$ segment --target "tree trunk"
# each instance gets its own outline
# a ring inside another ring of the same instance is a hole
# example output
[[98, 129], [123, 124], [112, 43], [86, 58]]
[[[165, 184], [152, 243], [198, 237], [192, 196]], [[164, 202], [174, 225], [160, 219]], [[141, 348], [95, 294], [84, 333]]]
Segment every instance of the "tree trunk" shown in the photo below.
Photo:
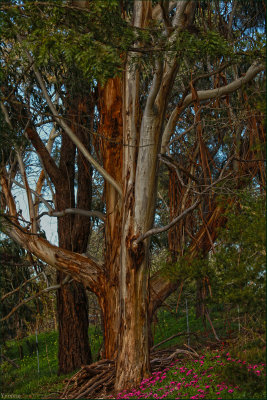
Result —
[[[58, 361], [58, 374], [68, 373], [73, 371], [78, 368], [83, 364], [89, 364], [92, 360], [89, 344], [88, 329], [89, 324], [88, 319], [88, 302], [86, 292], [83, 284], [76, 282], [63, 285], [57, 292], [57, 303], [58, 325], [59, 334]], [[71, 231], [71, 222], [72, 216], [66, 216], [61, 218], [58, 226], [59, 246], [68, 250], [72, 250]], [[62, 283], [67, 275], [57, 271], [57, 282]], [[64, 192], [60, 202], [62, 209], [68, 208], [65, 201]]]
[[116, 369], [116, 380], [115, 389], [117, 391], [139, 385], [142, 379], [149, 376], [151, 373], [149, 357], [149, 322], [148, 314], [149, 294], [148, 285], [149, 281], [148, 256], [148, 245], [135, 248], [131, 245], [133, 238], [131, 234], [131, 224], [129, 224], [129, 231], [125, 230], [122, 239], [125, 244], [121, 249], [120, 297], [120, 307], [119, 350]]
[[[57, 291], [57, 303], [58, 321], [59, 341], [58, 364], [59, 362], [58, 374], [65, 374], [71, 372], [85, 364], [90, 364], [92, 360], [89, 344], [88, 331], [88, 315], [87, 296], [83, 285], [76, 282], [66, 285]], [[62, 282], [65, 276], [65, 275], [59, 272], [58, 271], [57, 276], [58, 283]]]
[[[58, 374], [67, 373], [71, 372], [78, 368], [83, 364], [89, 364], [92, 360], [91, 350], [89, 344], [88, 329], [89, 325], [88, 316], [88, 301], [86, 291], [82, 283], [75, 282], [62, 286], [57, 292], [57, 305], [59, 337], [58, 366]], [[87, 245], [90, 232], [90, 218], [77, 215], [67, 215], [58, 219], [58, 228], [59, 246], [65, 249], [80, 253], [86, 252]], [[64, 185], [60, 188], [56, 188], [56, 199], [58, 211], [75, 207], [74, 190], [74, 165], [76, 153], [76, 148], [72, 141], [63, 133], [62, 140], [62, 145], [60, 163], [60, 168]], [[72, 128], [83, 143], [90, 150], [90, 135], [82, 128], [77, 129], [77, 125], [75, 124], [77, 120], [85, 126], [88, 121], [92, 124], [93, 117], [83, 118], [83, 113], [92, 116], [93, 110], [93, 103], [89, 94], [89, 103], [78, 95], [71, 97], [68, 105], [70, 109]], [[77, 208], [86, 209], [91, 210], [92, 185], [91, 178], [91, 166], [78, 151], [78, 173]], [[66, 275], [58, 271], [57, 276], [58, 283], [62, 283]]]
[[[102, 285], [101, 294], [98, 299], [102, 310], [104, 323], [104, 347], [101, 355], [104, 358], [113, 359], [117, 358], [118, 342], [119, 314], [119, 290], [120, 248], [122, 216], [121, 211], [121, 199], [118, 193], [110, 183], [105, 181], [106, 216], [105, 229], [105, 255], [104, 268], [106, 273], [106, 277], [105, 281]], [[99, 131], [101, 135], [100, 145], [104, 168], [119, 185], [122, 181], [122, 150], [123, 132], [122, 109], [122, 83], [121, 78], [117, 77], [108, 80], [104, 87], [99, 89], [99, 109], [101, 117], [99, 127]]]

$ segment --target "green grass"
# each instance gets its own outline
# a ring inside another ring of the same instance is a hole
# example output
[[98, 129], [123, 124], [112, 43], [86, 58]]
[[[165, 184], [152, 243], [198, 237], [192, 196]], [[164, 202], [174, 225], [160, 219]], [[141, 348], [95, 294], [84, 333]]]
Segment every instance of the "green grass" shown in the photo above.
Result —
[[[38, 333], [39, 365], [39, 375], [37, 369], [37, 360], [35, 342], [35, 335], [30, 336], [18, 342], [14, 340], [7, 342], [7, 348], [2, 350], [4, 354], [19, 365], [21, 369], [16, 369], [7, 362], [1, 364], [2, 383], [1, 392], [8, 398], [42, 399], [53, 395], [56, 399], [58, 393], [62, 392], [65, 385], [64, 379], [71, 377], [73, 373], [67, 375], [57, 376], [58, 363], [57, 359], [58, 349], [58, 336], [57, 332]], [[207, 373], [199, 382], [198, 390], [206, 390], [206, 386], [211, 385], [205, 398], [219, 398], [216, 393], [218, 380], [227, 382], [231, 385], [243, 387], [243, 391], [227, 392], [223, 393], [225, 399], [236, 398], [262, 399], [266, 397], [262, 384], [262, 377], [247, 374], [245, 370], [240, 371], [235, 364], [227, 365], [222, 369], [218, 366], [212, 369], [210, 378]], [[177, 314], [162, 308], [158, 313], [158, 323], [155, 330], [154, 345], [175, 334], [187, 331], [186, 313], [179, 309]], [[244, 343], [241, 338], [230, 347], [229, 351], [232, 357], [246, 361], [247, 363], [256, 364], [265, 360], [265, 351], [263, 345], [256, 336], [254, 341]], [[162, 395], [167, 385], [169, 389], [177, 379], [177, 371], [176, 366], [170, 366], [163, 381], [148, 389], [155, 395]], [[100, 327], [93, 326], [89, 327], [89, 337], [93, 360], [96, 360], [103, 340]], [[201, 336], [206, 334], [201, 319], [195, 319], [195, 314], [193, 308], [189, 312], [189, 324], [190, 332], [197, 332]], [[205, 351], [204, 367], [198, 363], [194, 363], [195, 374], [201, 374], [204, 370], [214, 366], [214, 354]], [[219, 337], [223, 338], [225, 334], [225, 328], [219, 311], [212, 313], [212, 321]], [[187, 336], [179, 336], [157, 348], [161, 349], [176, 346], [181, 349], [187, 342]], [[189, 394], [180, 398], [189, 398], [195, 394], [196, 388], [189, 386], [182, 388], [182, 395]], [[201, 343], [197, 342], [194, 336], [190, 336], [190, 345], [199, 352]], [[179, 366], [189, 369], [193, 368], [191, 361], [183, 360]], [[208, 334], [207, 339], [215, 342], [214, 337], [207, 322]], [[22, 346], [24, 358], [20, 359], [19, 345]], [[32, 353], [30, 352], [26, 340], [32, 344]], [[191, 377], [184, 374], [185, 384]], [[165, 398], [174, 398], [172, 391]], [[254, 397], [253, 392], [257, 386], [257, 392]], [[204, 350], [205, 340], [201, 340]], [[235, 375], [236, 380], [232, 381]], [[237, 328], [232, 325], [232, 329]], [[211, 378], [213, 383], [210, 385]]]
[[[161, 309], [158, 313], [158, 325], [155, 331], [154, 340], [154, 345], [155, 345], [168, 338], [178, 333], [187, 332], [187, 327], [186, 312], [178, 310], [178, 313], [172, 312], [166, 309]], [[195, 319], [195, 309], [190, 309], [188, 313], [189, 327], [189, 332], [194, 332], [198, 334], [198, 338], [192, 334], [190, 336], [190, 346], [195, 347], [193, 346], [200, 343], [204, 344], [206, 339], [213, 341], [215, 341], [214, 336], [208, 321], [206, 322], [207, 332], [203, 325], [201, 318]], [[212, 313], [212, 323], [220, 339], [224, 338], [226, 334], [224, 324], [221, 318], [221, 313], [218, 311]], [[183, 335], [175, 338], [161, 345], [158, 349], [164, 349], [175, 345], [181, 347], [184, 343], [188, 344], [187, 336]], [[231, 329], [235, 330], [236, 326], [232, 323]]]
[[[74, 374], [72, 373], [65, 375], [57, 376], [58, 362], [57, 358], [58, 352], [58, 333], [54, 331], [38, 334], [39, 370], [38, 374], [38, 363], [35, 343], [36, 339], [34, 334], [18, 342], [14, 340], [7, 342], [7, 349], [3, 351], [6, 356], [21, 367], [17, 369], [5, 361], [1, 365], [1, 392], [9, 397], [11, 395], [18, 398], [43, 398], [49, 393], [56, 393], [61, 391], [65, 385], [64, 380]], [[102, 342], [102, 336], [98, 328], [93, 326], [89, 328], [89, 335], [93, 361], [95, 361]], [[30, 351], [26, 343], [27, 340], [33, 345], [33, 352]], [[24, 357], [20, 359], [19, 345], [22, 346]]]

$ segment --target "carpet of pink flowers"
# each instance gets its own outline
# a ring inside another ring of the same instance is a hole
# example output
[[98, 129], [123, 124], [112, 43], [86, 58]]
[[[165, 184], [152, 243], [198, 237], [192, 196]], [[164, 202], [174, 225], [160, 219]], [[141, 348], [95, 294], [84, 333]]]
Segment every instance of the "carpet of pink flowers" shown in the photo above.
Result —
[[181, 365], [181, 359], [171, 363], [169, 367], [160, 372], [154, 372], [150, 378], [143, 380], [139, 388], [133, 389], [129, 392], [122, 392], [117, 395], [117, 399], [162, 399], [166, 398], [177, 399], [216, 399], [235, 398], [237, 394], [243, 390], [237, 386], [230, 385], [225, 382], [220, 382], [220, 376], [214, 371], [218, 371], [218, 366], [224, 368], [229, 363], [236, 363], [240, 365], [240, 368], [247, 368], [248, 371], [256, 376], [260, 376], [265, 374], [265, 364], [263, 363], [253, 365], [232, 357], [227, 353], [223, 355], [219, 350], [208, 354], [186, 363], [186, 367]]

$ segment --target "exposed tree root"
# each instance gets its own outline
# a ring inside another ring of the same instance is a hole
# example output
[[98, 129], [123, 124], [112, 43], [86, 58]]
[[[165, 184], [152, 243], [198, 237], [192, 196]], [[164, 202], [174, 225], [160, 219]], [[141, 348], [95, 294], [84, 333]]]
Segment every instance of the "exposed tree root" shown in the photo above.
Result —
[[[79, 399], [83, 398], [92, 399], [105, 399], [109, 394], [109, 398], [113, 398], [112, 393], [114, 389], [115, 377], [115, 361], [104, 359], [89, 365], [82, 366], [82, 368], [71, 378], [67, 382], [64, 391], [59, 398], [62, 399]], [[194, 358], [199, 357], [195, 351], [171, 348], [151, 353], [151, 364], [152, 372], [163, 370], [165, 367], [169, 366], [172, 361], [177, 360], [180, 356]]]

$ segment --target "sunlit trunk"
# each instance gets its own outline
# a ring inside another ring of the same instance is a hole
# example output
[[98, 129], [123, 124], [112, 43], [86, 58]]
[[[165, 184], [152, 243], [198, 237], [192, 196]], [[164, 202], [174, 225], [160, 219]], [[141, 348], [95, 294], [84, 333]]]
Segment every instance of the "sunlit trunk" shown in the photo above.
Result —
[[[105, 181], [106, 216], [105, 227], [105, 258], [104, 262], [105, 278], [101, 290], [101, 294], [98, 299], [103, 313], [104, 337], [104, 347], [101, 356], [108, 359], [113, 359], [117, 358], [118, 344], [119, 314], [119, 282], [120, 260], [121, 232], [122, 219], [121, 208], [122, 201], [119, 195], [112, 185]], [[122, 150], [123, 132], [122, 109], [122, 80], [118, 77], [108, 80], [104, 87], [99, 89], [99, 103], [100, 119], [99, 130], [101, 137], [99, 142], [103, 159], [103, 165], [106, 171], [121, 185], [122, 179]]]

